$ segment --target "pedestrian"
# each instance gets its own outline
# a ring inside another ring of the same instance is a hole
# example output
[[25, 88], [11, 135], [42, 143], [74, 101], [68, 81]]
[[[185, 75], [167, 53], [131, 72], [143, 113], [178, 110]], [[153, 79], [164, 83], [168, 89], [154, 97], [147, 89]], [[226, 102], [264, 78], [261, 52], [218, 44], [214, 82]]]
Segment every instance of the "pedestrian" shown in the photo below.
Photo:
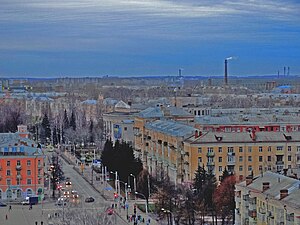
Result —
[[9, 209], [10, 210], [12, 210], [12, 206], [10, 204]]
[[43, 225], [43, 221], [41, 221], [41, 225]]
[[38, 223], [39, 222], [35, 221], [35, 225], [38, 225]]
[[8, 220], [8, 215], [6, 213], [6, 220]]

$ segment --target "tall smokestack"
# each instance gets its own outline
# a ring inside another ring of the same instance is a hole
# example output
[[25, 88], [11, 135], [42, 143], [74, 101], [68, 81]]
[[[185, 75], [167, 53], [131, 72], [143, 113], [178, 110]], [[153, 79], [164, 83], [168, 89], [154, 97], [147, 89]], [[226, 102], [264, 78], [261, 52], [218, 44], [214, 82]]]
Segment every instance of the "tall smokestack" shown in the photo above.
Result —
[[287, 70], [287, 76], [291, 75], [290, 74], [290, 67], [288, 67]]
[[226, 87], [228, 84], [228, 74], [227, 67], [228, 61], [229, 60], [225, 59], [225, 75], [224, 80]]

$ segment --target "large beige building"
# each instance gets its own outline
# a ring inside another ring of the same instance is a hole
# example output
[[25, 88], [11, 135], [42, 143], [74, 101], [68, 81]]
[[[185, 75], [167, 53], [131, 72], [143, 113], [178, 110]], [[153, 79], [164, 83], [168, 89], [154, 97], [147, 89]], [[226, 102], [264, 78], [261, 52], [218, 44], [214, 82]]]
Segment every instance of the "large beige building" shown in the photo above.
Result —
[[135, 120], [135, 148], [136, 152], [143, 160], [145, 166], [151, 174], [159, 178], [159, 174], [158, 170], [166, 171], [175, 183], [191, 183], [194, 178], [194, 175], [199, 166], [204, 166], [206, 170], [211, 171], [217, 178], [221, 177], [225, 168], [236, 175], [237, 179], [241, 181], [251, 174], [258, 175], [263, 172], [270, 171], [279, 172], [285, 169], [292, 169], [295, 171], [300, 165], [300, 132], [244, 132], [236, 133], [214, 132], [202, 132], [196, 129], [191, 125], [187, 125], [178, 121], [160, 120], [156, 117], [147, 117], [140, 114]]
[[267, 172], [255, 177], [249, 177], [243, 182], [236, 185], [236, 192], [235, 199], [236, 203], [235, 222], [236, 225], [300, 225], [300, 181], [295, 179], [271, 172]]

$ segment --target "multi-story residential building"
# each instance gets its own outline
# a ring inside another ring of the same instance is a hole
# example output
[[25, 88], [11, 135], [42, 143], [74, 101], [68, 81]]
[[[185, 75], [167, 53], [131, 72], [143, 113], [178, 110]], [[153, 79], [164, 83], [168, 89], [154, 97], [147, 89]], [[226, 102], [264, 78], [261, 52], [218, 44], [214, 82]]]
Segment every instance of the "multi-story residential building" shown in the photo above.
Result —
[[[152, 175], [156, 175], [157, 162], [159, 157], [171, 163], [182, 179], [176, 179], [173, 181], [184, 183], [189, 183], [193, 180], [195, 172], [199, 166], [203, 166], [214, 174], [220, 179], [225, 168], [235, 174], [238, 180], [243, 180], [250, 174], [258, 175], [266, 171], [283, 171], [283, 169], [295, 169], [300, 167], [300, 132], [254, 132], [241, 132], [237, 133], [229, 132], [202, 132], [189, 125], [173, 121], [161, 120], [152, 120], [161, 116], [160, 112], [153, 113], [147, 110], [141, 112], [135, 120], [135, 146], [136, 154], [142, 158]], [[161, 143], [163, 143], [166, 149], [168, 146], [178, 154], [175, 158], [170, 154], [163, 154]], [[183, 127], [179, 136], [174, 139], [176, 136], [172, 131], [177, 127]], [[179, 164], [176, 157], [178, 157], [180, 152], [180, 158], [183, 162], [178, 169]], [[193, 130], [194, 134], [190, 134]], [[157, 145], [155, 141], [159, 141]], [[171, 139], [174, 143], [170, 142]]]
[[202, 131], [230, 132], [245, 132], [253, 130], [257, 132], [262, 131], [288, 131], [286, 132], [300, 131], [300, 127], [299, 116], [262, 114], [257, 115], [239, 114], [241, 115], [229, 116], [207, 116], [199, 118], [195, 118], [195, 127]]
[[246, 180], [236, 185], [236, 190], [235, 199], [236, 203], [235, 220], [235, 225], [269, 225], [273, 224], [280, 225], [300, 225], [300, 181], [298, 180], [268, 171], [258, 176], [254, 177], [248, 176]]
[[208, 132], [202, 133], [197, 131], [194, 136], [184, 140], [184, 151], [187, 153], [186, 158], [190, 175], [189, 180], [193, 180], [194, 171], [196, 171], [199, 166], [204, 166], [218, 177], [221, 177], [226, 166], [230, 172], [234, 172], [238, 180], [244, 180], [246, 176], [252, 174], [257, 175], [267, 171], [281, 171], [284, 169], [294, 169], [299, 167], [300, 163], [300, 132], [293, 132], [289, 133], [281, 132], [256, 132], [233, 133]]
[[42, 151], [36, 144], [26, 137], [26, 131], [24, 125], [19, 127], [19, 132], [15, 133], [0, 133], [0, 158], [1, 162], [0, 169], [0, 200], [11, 200], [22, 199], [28, 196], [33, 196], [37, 195], [42, 199], [44, 192], [44, 156]]

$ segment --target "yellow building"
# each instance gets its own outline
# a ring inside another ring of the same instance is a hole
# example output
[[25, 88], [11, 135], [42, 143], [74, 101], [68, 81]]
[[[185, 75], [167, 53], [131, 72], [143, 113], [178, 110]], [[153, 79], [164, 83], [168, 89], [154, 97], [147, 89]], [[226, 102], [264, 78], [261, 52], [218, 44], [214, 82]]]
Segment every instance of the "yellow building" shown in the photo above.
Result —
[[200, 131], [193, 136], [184, 141], [185, 160], [188, 167], [189, 175], [188, 179], [191, 181], [194, 177], [194, 174], [199, 165], [204, 166], [208, 170], [215, 174], [217, 178], [221, 177], [225, 166], [230, 172], [234, 172], [238, 180], [244, 180], [246, 176], [251, 174], [258, 175], [266, 171], [281, 171], [284, 169], [294, 169], [299, 167], [300, 163], [300, 132], [285, 133], [283, 132], [259, 132], [227, 133], [213, 132], [201, 133]]
[[236, 203], [235, 222], [236, 225], [254, 225], [252, 224], [261, 225], [300, 225], [300, 181], [298, 180], [268, 171], [269, 172], [264, 173], [259, 176], [252, 178], [251, 176], [247, 177], [246, 181], [240, 183], [236, 185], [236, 194], [235, 199]]

